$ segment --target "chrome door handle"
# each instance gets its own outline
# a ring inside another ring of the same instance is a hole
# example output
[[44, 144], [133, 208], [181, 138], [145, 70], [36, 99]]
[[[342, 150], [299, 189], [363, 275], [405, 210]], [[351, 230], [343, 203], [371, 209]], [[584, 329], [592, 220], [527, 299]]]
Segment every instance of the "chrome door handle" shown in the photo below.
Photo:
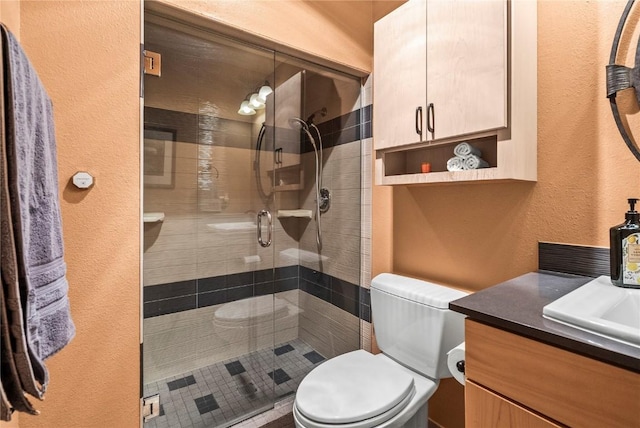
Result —
[[[263, 247], [270, 247], [272, 240], [272, 216], [270, 212], [266, 210], [261, 210], [257, 215], [257, 239], [259, 243]], [[267, 219], [267, 239], [265, 242], [262, 237], [262, 219], [265, 215]]]

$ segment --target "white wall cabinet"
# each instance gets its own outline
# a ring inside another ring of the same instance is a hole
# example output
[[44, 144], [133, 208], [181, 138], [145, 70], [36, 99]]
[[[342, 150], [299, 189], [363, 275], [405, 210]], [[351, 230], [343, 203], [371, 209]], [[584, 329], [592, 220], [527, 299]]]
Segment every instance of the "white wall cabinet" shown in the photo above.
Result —
[[[415, 128], [423, 126], [426, 103], [426, 25], [427, 19], [426, 2], [422, 0], [414, 0], [406, 3], [375, 23], [374, 32], [374, 81], [373, 85], [374, 95], [373, 119], [374, 123], [374, 144], [376, 149], [400, 146], [421, 141]], [[416, 112], [420, 106], [423, 110], [423, 121], [417, 125]]]
[[429, 140], [440, 139], [482, 131], [507, 127], [507, 50], [506, 0], [491, 0], [479, 1], [459, 0], [439, 1], [411, 0], [375, 23], [374, 90], [378, 108], [374, 114], [384, 124], [376, 135], [377, 147], [382, 148]]
[[427, 89], [427, 106], [432, 109], [433, 133], [429, 133], [429, 139], [441, 139], [507, 127], [507, 0], [485, 0], [479, 1], [457, 0], [427, 2], [427, 67], [426, 71]]
[[[535, 0], [508, 1], [504, 0], [410, 0], [375, 23], [374, 34], [373, 118], [377, 184], [421, 184], [445, 182], [512, 179], [536, 181], [537, 93], [537, 10]], [[453, 149], [460, 141], [467, 141], [481, 149], [490, 167], [478, 170], [449, 172], [446, 168], [446, 160], [453, 156]], [[430, 162], [432, 173], [421, 173], [421, 162]]]

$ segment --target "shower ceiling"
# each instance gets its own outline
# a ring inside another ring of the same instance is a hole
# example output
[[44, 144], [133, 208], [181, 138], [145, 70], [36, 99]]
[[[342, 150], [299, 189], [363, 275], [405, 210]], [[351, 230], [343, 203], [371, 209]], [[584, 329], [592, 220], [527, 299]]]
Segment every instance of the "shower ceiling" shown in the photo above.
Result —
[[[273, 61], [256, 61], [256, 50], [235, 49], [231, 55], [228, 49], [222, 49], [219, 44], [221, 38], [217, 38], [218, 45], [208, 42], [206, 33], [198, 32], [198, 37], [147, 22], [145, 26], [145, 48], [162, 54], [162, 77], [148, 77], [145, 81], [145, 87], [153, 87], [156, 79], [171, 79], [180, 80], [175, 86], [174, 98], [179, 100], [187, 95], [197, 95], [200, 105], [184, 104], [181, 110], [193, 113], [206, 113], [221, 117], [242, 121], [253, 122], [251, 117], [238, 115], [238, 104], [267, 81], [273, 81]], [[161, 108], [169, 108], [152, 99], [154, 91], [147, 91], [151, 99], [145, 99], [146, 105]], [[273, 52], [264, 50], [264, 58], [273, 58]], [[184, 68], [191, 69], [191, 75], [184, 79]]]

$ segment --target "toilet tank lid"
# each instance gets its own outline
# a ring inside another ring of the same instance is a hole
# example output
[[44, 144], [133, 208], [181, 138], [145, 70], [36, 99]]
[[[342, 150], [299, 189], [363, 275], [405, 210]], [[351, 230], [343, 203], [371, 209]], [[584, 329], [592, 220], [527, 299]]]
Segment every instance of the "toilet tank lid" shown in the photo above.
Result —
[[426, 281], [389, 273], [382, 273], [373, 278], [371, 282], [371, 288], [375, 290], [380, 291], [402, 298], [435, 308], [448, 309], [449, 302], [468, 295], [469, 294], [462, 291]]

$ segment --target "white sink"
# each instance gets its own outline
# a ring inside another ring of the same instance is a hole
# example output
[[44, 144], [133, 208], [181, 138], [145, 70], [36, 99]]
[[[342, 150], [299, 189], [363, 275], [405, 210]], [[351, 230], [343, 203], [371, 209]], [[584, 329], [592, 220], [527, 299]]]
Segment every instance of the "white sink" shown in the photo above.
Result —
[[613, 285], [608, 276], [601, 276], [547, 305], [543, 309], [543, 317], [553, 320], [640, 348], [640, 289], [621, 288]]

